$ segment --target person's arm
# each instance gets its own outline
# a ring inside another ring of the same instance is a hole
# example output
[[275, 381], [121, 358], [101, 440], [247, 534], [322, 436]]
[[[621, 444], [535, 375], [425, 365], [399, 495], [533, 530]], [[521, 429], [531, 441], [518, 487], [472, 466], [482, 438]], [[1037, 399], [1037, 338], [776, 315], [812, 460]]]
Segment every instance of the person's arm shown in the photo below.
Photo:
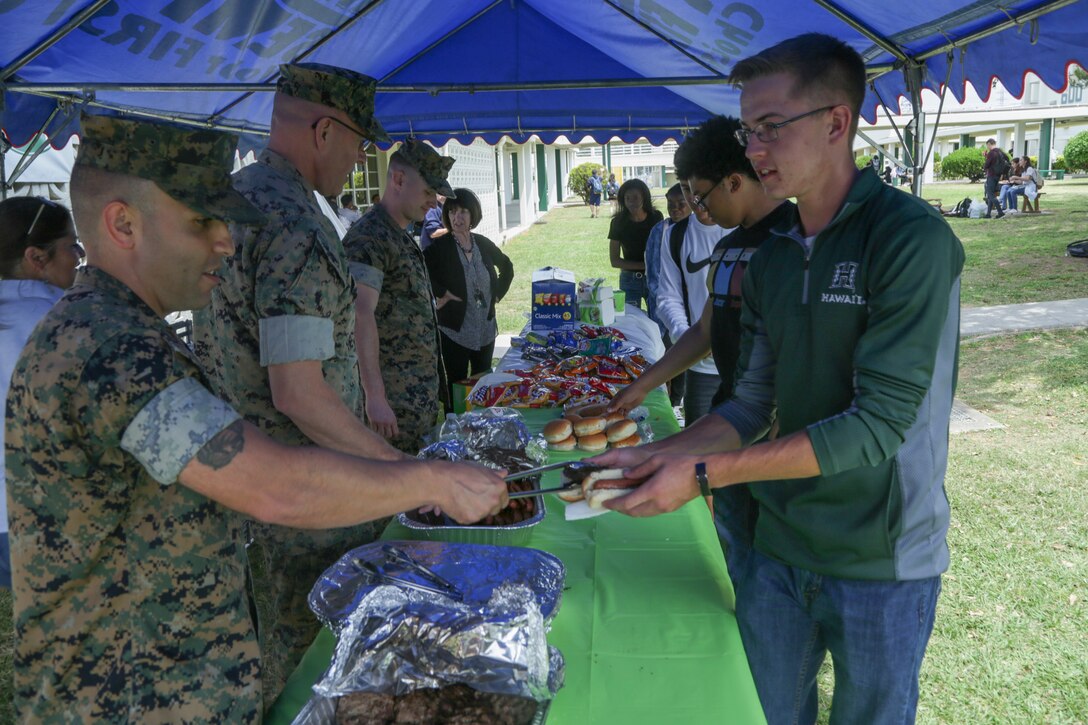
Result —
[[396, 417], [387, 400], [383, 379], [381, 374], [378, 331], [375, 314], [379, 294], [379, 290], [360, 283], [357, 287], [356, 310], [356, 342], [359, 359], [361, 382], [364, 390], [366, 414], [370, 426], [378, 433], [386, 438], [391, 438], [399, 434]]
[[689, 328], [666, 352], [664, 356], [644, 371], [642, 375], [618, 393], [608, 405], [609, 412], [618, 411], [625, 413], [640, 404], [649, 392], [705, 358], [711, 351], [710, 327], [712, 300], [708, 298], [701, 317], [697, 323]]
[[[657, 298], [657, 318], [667, 329], [671, 338], [678, 341], [690, 327], [681, 282], [682, 271], [677, 265], [672, 255], [671, 240], [665, 237], [660, 245], [659, 256], [659, 282]], [[678, 230], [672, 228], [670, 234]]]
[[383, 462], [369, 461], [312, 447], [291, 447], [278, 444], [250, 424], [238, 419], [209, 440], [186, 464], [176, 479], [183, 485], [234, 510], [264, 522], [299, 528], [331, 528], [348, 526], [428, 505], [437, 506], [460, 523], [470, 523], [499, 510], [506, 502], [506, 485], [498, 472], [478, 466], [437, 461]]
[[268, 373], [273, 402], [275, 408], [285, 415], [309, 438], [318, 446], [358, 456], [383, 460], [400, 460], [407, 457], [371, 430], [346, 406], [338, 395], [325, 380], [320, 362], [315, 359], [268, 366]]
[[446, 244], [433, 243], [423, 251], [424, 261], [428, 271], [428, 276], [431, 283], [432, 293], [435, 298], [437, 309], [441, 309], [448, 303], [452, 301], [462, 301], [462, 299], [456, 296], [448, 287], [446, 279], [446, 273], [455, 271], [448, 269], [448, 265], [443, 264], [443, 255]]
[[625, 259], [621, 255], [621, 243], [619, 239], [609, 238], [609, 254], [611, 267], [622, 270], [635, 271], [643, 271], [645, 267], [644, 263]]
[[514, 265], [508, 256], [504, 254], [500, 248], [490, 240], [485, 237], [480, 237], [482, 243], [487, 245], [493, 262], [497, 271], [497, 279], [496, 286], [492, 293], [495, 301], [501, 301], [509, 291], [514, 275]]

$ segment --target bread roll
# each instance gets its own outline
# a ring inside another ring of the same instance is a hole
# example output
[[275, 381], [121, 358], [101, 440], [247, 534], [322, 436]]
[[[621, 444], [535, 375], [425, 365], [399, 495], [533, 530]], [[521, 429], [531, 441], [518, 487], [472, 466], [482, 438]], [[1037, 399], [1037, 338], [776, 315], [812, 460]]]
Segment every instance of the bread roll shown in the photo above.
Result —
[[561, 418], [547, 422], [544, 427], [542, 433], [546, 441], [550, 443], [556, 443], [562, 441], [570, 436], [574, 430], [571, 421]]
[[605, 419], [600, 417], [593, 417], [589, 418], [583, 418], [573, 423], [575, 435], [579, 437], [600, 433], [604, 431], [607, 425]]
[[610, 446], [614, 448], [631, 447], [640, 445], [642, 441], [637, 432], [628, 437], [614, 442], [610, 442]]
[[611, 443], [627, 438], [637, 433], [637, 426], [635, 422], [629, 419], [624, 418], [609, 425], [606, 430], [606, 438]]
[[556, 442], [549, 442], [549, 447], [551, 450], [562, 451], [573, 451], [577, 446], [577, 439], [572, 435], [568, 436], [568, 437]]
[[641, 482], [623, 478], [623, 469], [607, 469], [589, 474], [583, 481], [583, 494], [590, 508], [602, 508], [605, 501], [627, 495], [633, 491]]
[[579, 486], [567, 491], [560, 492], [556, 494], [560, 499], [568, 503], [580, 501], [584, 499], [584, 495], [581, 487]]
[[621, 421], [626, 419], [626, 415], [619, 411], [613, 411], [604, 416], [608, 424], [610, 425], [616, 422]]
[[582, 450], [590, 452], [599, 452], [605, 450], [608, 444], [607, 439], [603, 433], [598, 432], [593, 434], [578, 436], [578, 447]]

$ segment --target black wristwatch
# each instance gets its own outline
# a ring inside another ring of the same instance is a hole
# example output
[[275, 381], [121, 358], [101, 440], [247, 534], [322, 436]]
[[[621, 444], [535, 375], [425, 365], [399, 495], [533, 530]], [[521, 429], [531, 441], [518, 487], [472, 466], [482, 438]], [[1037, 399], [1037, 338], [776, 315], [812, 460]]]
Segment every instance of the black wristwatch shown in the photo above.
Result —
[[708, 497], [712, 496], [712, 491], [710, 487], [706, 471], [706, 466], [704, 462], [699, 462], [695, 464], [695, 476], [699, 486], [700, 492], [703, 497]]

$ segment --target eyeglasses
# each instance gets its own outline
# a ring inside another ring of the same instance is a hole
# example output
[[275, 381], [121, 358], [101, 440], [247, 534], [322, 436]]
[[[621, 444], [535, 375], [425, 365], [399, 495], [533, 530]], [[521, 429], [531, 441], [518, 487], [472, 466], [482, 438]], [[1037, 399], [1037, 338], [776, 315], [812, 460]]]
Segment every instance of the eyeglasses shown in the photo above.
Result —
[[709, 213], [706, 201], [721, 184], [724, 179], [724, 178], [718, 180], [705, 194], [697, 194], [692, 191], [692, 201], [693, 205], [705, 212]]
[[358, 151], [361, 155], [370, 145], [370, 140], [365, 133], [342, 121], [333, 116], [325, 116], [315, 121], [310, 127], [314, 130], [323, 118], [327, 118], [350, 131], [354, 134], [360, 136], [360, 141]]
[[774, 123], [767, 122], [761, 123], [750, 129], [742, 128], [735, 131], [735, 138], [742, 147], [747, 147], [750, 136], [755, 135], [760, 142], [769, 143], [778, 140], [778, 129], [810, 116], [836, 108], [839, 103], [815, 109], [780, 122]]
[[40, 198], [41, 203], [31, 223], [24, 236], [24, 240], [29, 240], [45, 208], [58, 208], [60, 205], [48, 199]]

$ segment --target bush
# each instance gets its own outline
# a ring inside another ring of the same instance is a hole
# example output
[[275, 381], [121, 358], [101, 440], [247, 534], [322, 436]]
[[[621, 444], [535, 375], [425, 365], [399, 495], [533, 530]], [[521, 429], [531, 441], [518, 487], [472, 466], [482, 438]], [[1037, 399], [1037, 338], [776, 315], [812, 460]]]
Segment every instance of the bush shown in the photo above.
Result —
[[1066, 169], [1071, 172], [1088, 170], [1088, 131], [1084, 131], [1073, 137], [1067, 144], [1064, 149], [1063, 160], [1066, 165]]
[[568, 187], [571, 192], [582, 198], [584, 203], [588, 203], [588, 198], [587, 181], [592, 175], [593, 169], [600, 170], [602, 178], [606, 179], [603, 166], [592, 162], [586, 162], [571, 169], [568, 179]]
[[956, 150], [944, 157], [941, 162], [940, 179], [953, 179], [966, 178], [972, 182], [976, 182], [984, 176], [984, 167], [985, 154], [983, 149], [979, 147], [967, 147]]
[[855, 158], [856, 167], [860, 170], [861, 169], [865, 169], [866, 167], [871, 165], [872, 156], [867, 155], [863, 155]]
[[1052, 161], [1051, 165], [1051, 169], [1056, 170], [1067, 170], [1066, 162], [1064, 156], [1059, 155]]

